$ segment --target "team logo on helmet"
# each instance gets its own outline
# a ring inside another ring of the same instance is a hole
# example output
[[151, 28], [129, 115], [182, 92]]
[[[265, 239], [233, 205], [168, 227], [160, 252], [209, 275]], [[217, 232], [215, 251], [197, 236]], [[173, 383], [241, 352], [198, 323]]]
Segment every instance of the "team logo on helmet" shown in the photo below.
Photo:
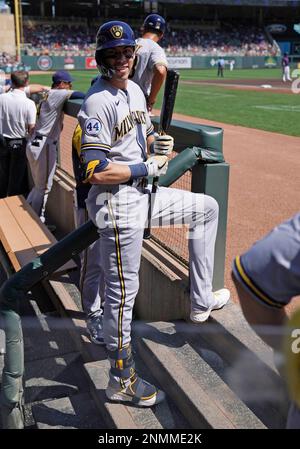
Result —
[[123, 32], [123, 27], [118, 25], [113, 26], [110, 30], [110, 31], [114, 38], [118, 39], [122, 38]]

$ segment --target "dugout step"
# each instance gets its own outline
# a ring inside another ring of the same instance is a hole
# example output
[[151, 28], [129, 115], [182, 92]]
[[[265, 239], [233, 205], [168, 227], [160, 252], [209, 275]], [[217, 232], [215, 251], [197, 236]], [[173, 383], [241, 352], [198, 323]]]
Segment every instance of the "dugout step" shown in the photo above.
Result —
[[[85, 378], [83, 360], [80, 352], [76, 350], [76, 346], [73, 340], [68, 337], [67, 330], [69, 326], [65, 318], [60, 316], [39, 284], [39, 288], [27, 294], [27, 300], [20, 303], [24, 344], [25, 371], [24, 378], [25, 393], [24, 398], [24, 414], [25, 420], [24, 425], [25, 429], [34, 428], [63, 428], [68, 426], [72, 428], [89, 428], [88, 423], [98, 428], [103, 428], [102, 422], [93, 404], [90, 395], [86, 403], [81, 404], [81, 400], [88, 397], [88, 385]], [[4, 362], [4, 354], [0, 353], [0, 368], [2, 373]], [[1, 347], [4, 346], [4, 335], [1, 331]], [[3, 275], [2, 282], [6, 279]], [[38, 409], [40, 415], [36, 414]]]
[[263, 424], [231, 390], [205, 360], [197, 353], [177, 334], [160, 332], [151, 335], [147, 338], [140, 338], [138, 344], [144, 361], [165, 390], [168, 396], [173, 398], [177, 406], [185, 416], [193, 428], [234, 429], [251, 429], [266, 428]]
[[[102, 361], [92, 362], [85, 364], [86, 373], [90, 381], [91, 389], [91, 393], [104, 420], [108, 428], [127, 429], [186, 429], [191, 428], [185, 419], [176, 409], [173, 402], [167, 400], [153, 407], [137, 407], [130, 404], [126, 405], [122, 403], [114, 402], [108, 400], [105, 394], [105, 390], [108, 383], [109, 369], [110, 365], [107, 359]], [[146, 375], [139, 369], [140, 361], [136, 358], [137, 369], [142, 376], [146, 377], [149, 382], [155, 382], [148, 370]]]
[[[153, 366], [148, 365], [150, 360], [149, 349], [143, 342], [139, 343], [140, 338], [152, 340], [154, 354], [161, 343], [161, 334], [172, 333], [172, 338], [165, 342], [166, 351], [173, 351], [172, 346], [177, 339], [181, 340], [183, 350], [171, 354], [182, 367], [181, 376], [193, 376], [194, 371], [206, 378], [201, 380], [207, 382], [211, 379], [216, 383], [211, 387], [211, 395], [200, 385], [208, 399], [206, 403], [207, 408], [217, 410], [220, 421], [215, 420], [208, 421], [210, 426], [230, 428], [260, 428], [260, 426], [270, 428], [284, 428], [288, 406], [288, 401], [284, 383], [280, 377], [274, 363], [272, 350], [255, 334], [243, 317], [240, 306], [231, 302], [221, 310], [212, 312], [208, 322], [198, 326], [181, 320], [174, 321], [145, 323], [140, 321], [133, 321], [133, 347], [137, 350], [135, 357], [138, 371], [142, 377], [159, 386], [167, 393], [166, 411], [163, 403], [156, 406], [153, 415], [153, 409], [139, 409], [121, 404], [108, 402], [104, 391], [108, 382], [108, 371], [109, 367], [104, 349], [89, 342], [85, 334], [85, 321], [79, 309], [79, 293], [73, 284], [49, 281], [56, 297], [56, 307], [73, 322], [73, 330], [71, 334], [76, 339], [85, 362], [85, 371], [88, 376], [92, 395], [108, 428], [184, 428], [199, 427], [199, 422], [205, 422], [198, 410], [196, 414], [198, 422], [190, 421], [185, 409], [181, 409], [176, 401], [182, 394], [169, 394], [169, 388], [174, 380], [165, 376], [164, 369], [158, 360], [156, 372], [152, 373], [153, 379], [149, 378], [150, 370]], [[261, 395], [262, 390], [269, 393], [257, 398], [248, 397], [248, 392], [257, 392]], [[215, 389], [224, 393], [219, 403], [214, 402]], [[228, 416], [224, 418], [221, 411], [227, 406]], [[178, 359], [185, 356], [185, 351], [188, 355], [186, 361]], [[230, 416], [235, 409], [234, 419]], [[196, 381], [195, 393], [199, 387]], [[196, 394], [191, 391], [192, 400]], [[166, 352], [166, 361], [170, 355]]]
[[[212, 319], [200, 326], [180, 321], [168, 322], [147, 323], [138, 330], [138, 347], [140, 355], [168, 395], [173, 397], [179, 410], [184, 414], [193, 427], [234, 428], [285, 428], [288, 400], [284, 383], [278, 374], [260, 359], [253, 348], [254, 352], [233, 337], [227, 329], [222, 329], [217, 321]], [[215, 412], [211, 418], [211, 412], [214, 408]], [[249, 335], [253, 331], [249, 328]], [[222, 413], [227, 417], [223, 419]], [[218, 315], [223, 312], [219, 310]]]
[[[105, 389], [108, 383], [108, 378], [109, 364], [104, 347], [92, 344], [86, 334], [86, 327], [84, 315], [81, 311], [80, 299], [80, 295], [76, 286], [67, 282], [47, 281], [47, 291], [56, 308], [69, 322], [66, 327], [75, 343], [78, 350], [80, 351], [85, 362], [84, 368], [88, 387], [100, 413], [108, 428], [116, 428], [120, 429], [135, 428], [158, 429], [187, 429], [191, 427], [170, 399], [152, 408], [138, 408], [118, 403], [109, 402], [105, 395]], [[139, 373], [142, 377], [151, 382], [156, 383], [154, 379], [149, 372], [147, 368], [138, 356], [133, 347], [136, 366]]]
[[84, 393], [73, 396], [56, 399], [39, 403], [32, 406], [32, 412], [36, 425], [37, 430], [38, 429], [105, 429], [104, 424], [99, 414], [91, 397], [88, 393]]

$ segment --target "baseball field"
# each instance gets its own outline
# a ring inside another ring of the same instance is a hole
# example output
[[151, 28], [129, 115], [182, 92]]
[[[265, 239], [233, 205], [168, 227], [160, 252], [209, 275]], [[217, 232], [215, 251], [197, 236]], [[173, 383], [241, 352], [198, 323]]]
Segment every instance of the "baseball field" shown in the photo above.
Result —
[[[281, 78], [281, 72], [279, 68], [271, 69], [238, 69], [231, 71], [225, 71], [224, 78], [217, 78], [216, 69], [202, 70], [179, 70], [180, 74], [179, 88], [174, 112], [229, 124], [242, 126], [294, 136], [300, 136], [299, 118], [300, 112], [299, 95], [292, 92], [291, 83], [282, 83]], [[73, 84], [74, 89], [84, 91], [88, 89], [91, 79], [98, 73], [95, 71], [72, 71], [75, 80]], [[51, 72], [44, 74], [32, 74], [30, 78], [32, 83], [51, 84]], [[160, 108], [161, 94], [155, 107]]]

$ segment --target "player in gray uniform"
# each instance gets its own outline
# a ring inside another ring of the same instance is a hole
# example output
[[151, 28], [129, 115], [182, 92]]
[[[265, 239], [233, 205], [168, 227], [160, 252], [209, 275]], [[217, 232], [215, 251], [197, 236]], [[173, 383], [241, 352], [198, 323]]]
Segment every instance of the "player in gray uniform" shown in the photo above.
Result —
[[53, 83], [51, 89], [45, 96], [39, 107], [38, 118], [32, 138], [28, 143], [26, 151], [27, 158], [29, 163], [34, 185], [27, 198], [28, 202], [40, 217], [41, 221], [45, 222], [45, 208], [49, 193], [52, 187], [54, 174], [55, 173], [57, 156], [57, 146], [63, 125], [63, 108], [65, 101], [69, 99], [84, 98], [84, 94], [80, 92], [75, 92], [71, 90], [73, 80], [69, 73], [64, 71], [57, 71], [52, 78]]
[[[233, 266], [233, 279], [237, 288], [244, 316], [260, 337], [276, 351], [281, 353], [283, 328], [288, 319], [284, 307], [290, 303], [293, 298], [300, 295], [300, 212], [292, 218], [276, 227], [262, 239], [254, 244], [247, 252], [235, 258]], [[292, 403], [287, 422], [287, 428], [300, 428], [300, 409]]]
[[[129, 401], [142, 406], [151, 406], [163, 400], [165, 394], [139, 377], [135, 371], [131, 348], [131, 326], [133, 305], [139, 286], [139, 271], [144, 229], [147, 222], [151, 186], [147, 182], [147, 176], [159, 176], [166, 173], [168, 157], [173, 148], [173, 137], [166, 136], [153, 137], [153, 126], [148, 115], [145, 97], [137, 84], [128, 79], [134, 61], [135, 39], [131, 29], [125, 22], [113, 21], [101, 26], [97, 35], [96, 60], [102, 75], [89, 90], [77, 118], [82, 129], [81, 161], [86, 181], [92, 184], [86, 203], [90, 217], [99, 228], [102, 265], [105, 280], [104, 339], [111, 365], [108, 388], [105, 393], [110, 400]], [[229, 300], [229, 292], [225, 288], [213, 295], [211, 282], [212, 278], [215, 241], [218, 221], [218, 204], [212, 197], [186, 191], [160, 187], [153, 202], [151, 227], [183, 223], [190, 225], [191, 308], [191, 318], [198, 323], [206, 320], [212, 310], [223, 306]], [[153, 150], [152, 157], [147, 157], [147, 148]]]
[[168, 63], [165, 53], [158, 43], [162, 38], [164, 33], [166, 24], [164, 18], [157, 14], [151, 14], [145, 18], [143, 25], [143, 33], [142, 37], [136, 40], [136, 55], [134, 64], [130, 78], [140, 86], [146, 98], [148, 111], [151, 112], [157, 98], [160, 89], [165, 80], [167, 71]]

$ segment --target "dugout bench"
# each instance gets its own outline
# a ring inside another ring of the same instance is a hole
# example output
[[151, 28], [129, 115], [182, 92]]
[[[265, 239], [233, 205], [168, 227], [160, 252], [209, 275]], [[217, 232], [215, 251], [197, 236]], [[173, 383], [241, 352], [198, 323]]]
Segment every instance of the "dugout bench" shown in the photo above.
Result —
[[[22, 195], [4, 198], [0, 200], [0, 239], [2, 246], [10, 261], [13, 271], [17, 272], [24, 266], [47, 250], [57, 242], [56, 238], [52, 234], [44, 223], [42, 223], [37, 215], [26, 201]], [[77, 269], [77, 265], [71, 260], [57, 270], [53, 274], [51, 278], [55, 278], [68, 272]], [[11, 271], [1, 256], [1, 260], [7, 271]], [[10, 276], [11, 272], [6, 274]]]

